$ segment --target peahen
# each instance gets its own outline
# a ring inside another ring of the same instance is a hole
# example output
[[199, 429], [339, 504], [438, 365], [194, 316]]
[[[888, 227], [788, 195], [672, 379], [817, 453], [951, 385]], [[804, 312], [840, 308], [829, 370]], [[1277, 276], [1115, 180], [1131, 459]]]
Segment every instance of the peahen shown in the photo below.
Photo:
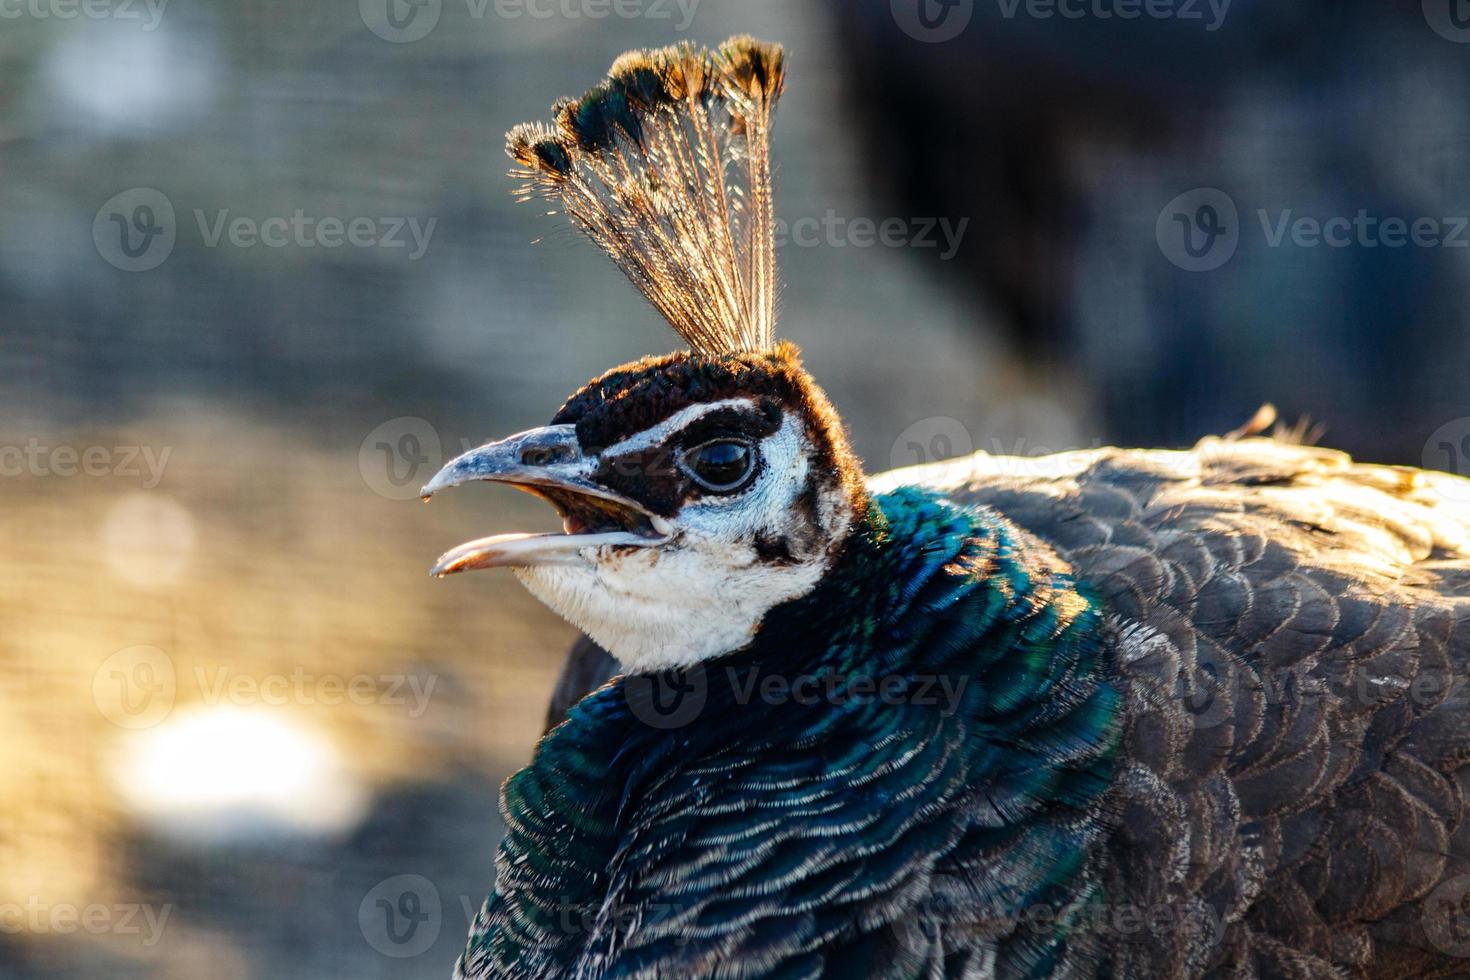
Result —
[[626, 54], [597, 89], [556, 106], [554, 124], [513, 129], [508, 145], [526, 196], [547, 199], [608, 253], [692, 348], [617, 368], [577, 391], [546, 426], [467, 452], [436, 475], [424, 495], [473, 480], [508, 483], [541, 495], [564, 517], [565, 534], [492, 536], [451, 550], [435, 573], [504, 566], [587, 635], [564, 672], [554, 718], [530, 765], [505, 783], [497, 876], [456, 972], [461, 978], [1140, 977], [1412, 977], [1470, 972], [1469, 718], [1464, 706], [1470, 642], [1470, 482], [1412, 469], [1357, 464], [1341, 453], [1262, 438], [1209, 439], [1187, 452], [1102, 449], [1027, 461], [987, 455], [866, 479], [831, 405], [774, 330], [776, 286], [768, 131], [785, 76], [782, 48], [739, 37], [712, 52], [688, 46]]

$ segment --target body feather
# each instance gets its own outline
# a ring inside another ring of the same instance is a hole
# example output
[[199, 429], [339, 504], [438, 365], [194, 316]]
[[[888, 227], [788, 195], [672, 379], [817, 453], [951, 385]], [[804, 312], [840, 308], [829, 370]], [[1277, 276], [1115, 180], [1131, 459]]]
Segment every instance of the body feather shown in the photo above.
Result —
[[[1470, 833], [1463, 794], [1470, 779], [1470, 726], [1465, 690], [1470, 674], [1470, 521], [1464, 482], [1445, 475], [1355, 463], [1339, 452], [1254, 439], [1205, 442], [1190, 452], [1098, 450], [1032, 459], [987, 456], [886, 474], [871, 481], [876, 493], [912, 484], [965, 511], [997, 516], [1096, 594], [1106, 673], [1120, 700], [1120, 741], [1106, 794], [1093, 810], [1106, 829], [1077, 839], [1089, 887], [1072, 896], [1072, 926], [1062, 931], [1051, 905], [1047, 927], [1067, 935], [1067, 956], [1015, 951], [954, 924], [992, 917], [984, 884], [944, 876], [910, 884], [943, 968], [915, 976], [1024, 975], [1390, 977], [1449, 976], [1463, 971], [1459, 900], [1470, 887]], [[617, 670], [595, 646], [575, 650], [551, 716]], [[1056, 854], [1011, 852], [988, 875], [1001, 878], [1059, 860]], [[731, 976], [764, 976], [758, 968], [727, 966]], [[751, 831], [754, 848], [772, 831]]]

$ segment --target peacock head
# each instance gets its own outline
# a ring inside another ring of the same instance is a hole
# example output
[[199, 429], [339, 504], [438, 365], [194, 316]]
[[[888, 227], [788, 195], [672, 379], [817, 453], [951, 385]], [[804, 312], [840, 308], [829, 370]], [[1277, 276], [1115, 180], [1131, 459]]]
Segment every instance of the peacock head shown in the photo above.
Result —
[[512, 567], [533, 593], [604, 646], [632, 671], [680, 666], [739, 649], [749, 642], [772, 607], [809, 593], [829, 570], [866, 505], [861, 471], [825, 396], [801, 367], [795, 347], [775, 340], [777, 280], [769, 134], [774, 112], [785, 85], [785, 54], [781, 47], [741, 35], [710, 51], [687, 44], [622, 55], [604, 81], [579, 98], [557, 102], [552, 123], [519, 125], [506, 137], [522, 199], [543, 199], [604, 251], [689, 345], [690, 352], [636, 362], [596, 379], [572, 397], [548, 426], [482, 447], [453, 461], [425, 488], [425, 495], [475, 479], [513, 484], [546, 498], [563, 516], [565, 534], [503, 535], [466, 543], [442, 557], [435, 574], [501, 566]]
[[809, 593], [827, 572], [866, 506], [860, 465], [850, 451], [839, 419], [788, 343], [767, 352], [719, 355], [674, 354], [619, 367], [579, 390], [546, 426], [477, 448], [452, 461], [424, 488], [424, 495], [476, 480], [510, 484], [546, 499], [563, 518], [563, 533], [499, 535], [469, 542], [445, 554], [433, 571], [440, 576], [475, 569], [509, 567], [538, 598], [604, 646], [631, 671], [680, 666], [739, 649], [752, 639], [770, 608]]

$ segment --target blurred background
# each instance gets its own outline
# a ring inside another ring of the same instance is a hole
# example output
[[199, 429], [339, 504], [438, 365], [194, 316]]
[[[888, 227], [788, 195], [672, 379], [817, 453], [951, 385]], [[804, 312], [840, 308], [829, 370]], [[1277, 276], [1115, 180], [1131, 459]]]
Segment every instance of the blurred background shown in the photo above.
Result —
[[553, 528], [555, 518], [528, 496], [473, 488], [420, 507], [413, 491], [463, 448], [546, 421], [569, 392], [615, 363], [676, 346], [633, 290], [590, 247], [512, 196], [500, 134], [595, 81], [622, 49], [750, 32], [788, 45], [792, 71], [777, 133], [784, 327], [848, 420], [872, 471], [974, 449], [1027, 455], [1107, 443], [1182, 445], [1241, 425], [1265, 400], [1325, 428], [1324, 442], [1373, 460], [1470, 471], [1470, 337], [1462, 323], [1470, 271], [1470, 6], [1459, 0], [1391, 0], [1356, 9], [1320, 0], [398, 0], [0, 0], [0, 881], [0, 978], [446, 978], [492, 877], [498, 782], [529, 758], [570, 631], [498, 572], [433, 583], [425, 571], [443, 549], [488, 532]]

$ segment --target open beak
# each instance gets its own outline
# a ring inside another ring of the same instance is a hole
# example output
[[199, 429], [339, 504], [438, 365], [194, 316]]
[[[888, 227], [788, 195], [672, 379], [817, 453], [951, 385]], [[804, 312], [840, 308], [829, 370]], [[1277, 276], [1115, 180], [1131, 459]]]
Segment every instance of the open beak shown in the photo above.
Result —
[[608, 547], [648, 547], [666, 542], [672, 534], [672, 526], [634, 501], [605, 489], [590, 478], [597, 460], [583, 455], [573, 425], [556, 425], [530, 430], [467, 452], [447, 464], [421, 491], [425, 501], [441, 490], [473, 481], [504, 482], [549, 500], [563, 518], [564, 532], [544, 534], [502, 534], [464, 543], [443, 555], [430, 572], [437, 577], [482, 568], [590, 564], [597, 549]]

